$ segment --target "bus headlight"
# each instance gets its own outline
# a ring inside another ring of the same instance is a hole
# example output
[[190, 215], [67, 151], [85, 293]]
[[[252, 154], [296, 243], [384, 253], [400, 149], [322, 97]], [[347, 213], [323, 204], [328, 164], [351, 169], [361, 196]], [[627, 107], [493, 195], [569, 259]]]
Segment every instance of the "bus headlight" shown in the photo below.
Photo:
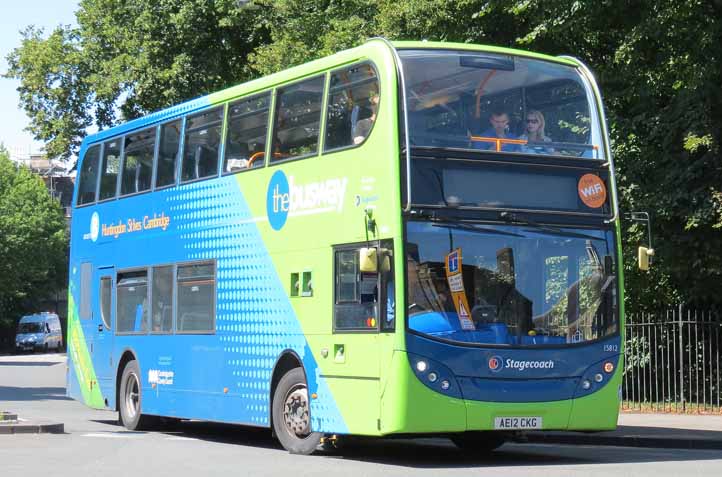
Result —
[[462, 398], [461, 391], [452, 371], [444, 365], [440, 363], [423, 356], [416, 355], [412, 353], [408, 353], [409, 364], [416, 377], [428, 388], [436, 392], [449, 396]]
[[591, 387], [591, 382], [588, 380], [584, 380], [581, 385], [583, 390], [589, 390]]

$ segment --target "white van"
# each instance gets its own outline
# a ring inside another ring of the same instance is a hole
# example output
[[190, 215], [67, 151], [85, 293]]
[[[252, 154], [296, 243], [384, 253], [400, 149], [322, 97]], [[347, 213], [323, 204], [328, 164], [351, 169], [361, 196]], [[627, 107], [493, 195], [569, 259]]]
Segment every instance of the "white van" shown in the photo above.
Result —
[[25, 316], [20, 319], [16, 336], [15, 345], [17, 351], [33, 351], [38, 350], [47, 351], [51, 349], [58, 351], [62, 350], [63, 344], [63, 340], [59, 317], [56, 313], [44, 312]]

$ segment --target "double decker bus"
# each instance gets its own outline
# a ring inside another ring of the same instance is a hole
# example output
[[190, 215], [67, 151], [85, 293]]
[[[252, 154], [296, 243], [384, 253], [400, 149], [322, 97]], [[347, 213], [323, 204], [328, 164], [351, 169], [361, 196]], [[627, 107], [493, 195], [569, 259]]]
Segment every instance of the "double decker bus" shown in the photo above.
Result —
[[271, 428], [284, 448], [305, 455], [339, 436], [442, 435], [475, 452], [494, 449], [521, 430], [608, 430], [616, 427], [621, 382], [623, 313], [619, 218], [613, 166], [600, 94], [590, 71], [578, 60], [478, 45], [372, 40], [358, 47], [175, 106], [87, 137], [81, 146], [72, 220], [70, 267], [67, 393], [93, 408], [117, 410], [124, 426], [132, 430], [152, 426], [162, 417], [216, 421]]

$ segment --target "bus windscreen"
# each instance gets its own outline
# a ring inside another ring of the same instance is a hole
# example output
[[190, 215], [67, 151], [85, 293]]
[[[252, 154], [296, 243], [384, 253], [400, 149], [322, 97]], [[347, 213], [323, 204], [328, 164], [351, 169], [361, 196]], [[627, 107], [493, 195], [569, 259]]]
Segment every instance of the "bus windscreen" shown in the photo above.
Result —
[[404, 70], [409, 123], [409, 139], [412, 146], [459, 148], [493, 152], [550, 155], [602, 159], [600, 126], [589, 89], [577, 69], [563, 64], [523, 57], [447, 50], [399, 50]]
[[467, 344], [514, 346], [556, 346], [593, 341], [619, 332], [615, 306], [614, 239], [612, 231], [576, 229], [550, 229], [529, 224], [525, 226], [475, 225], [450, 221], [433, 223], [412, 221], [407, 224], [408, 325], [410, 330], [430, 337]]

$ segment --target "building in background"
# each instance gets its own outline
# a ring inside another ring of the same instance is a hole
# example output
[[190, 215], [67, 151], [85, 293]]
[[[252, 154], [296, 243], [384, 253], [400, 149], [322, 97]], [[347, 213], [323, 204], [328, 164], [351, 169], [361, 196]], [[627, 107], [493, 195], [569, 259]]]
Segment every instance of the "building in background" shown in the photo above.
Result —
[[29, 168], [43, 179], [51, 195], [60, 202], [69, 226], [70, 222], [71, 204], [74, 184], [76, 173], [73, 169], [71, 172], [71, 165], [67, 162], [56, 159], [49, 159], [44, 153], [36, 153], [24, 152], [16, 147], [11, 153], [11, 160], [19, 165], [23, 165]]

